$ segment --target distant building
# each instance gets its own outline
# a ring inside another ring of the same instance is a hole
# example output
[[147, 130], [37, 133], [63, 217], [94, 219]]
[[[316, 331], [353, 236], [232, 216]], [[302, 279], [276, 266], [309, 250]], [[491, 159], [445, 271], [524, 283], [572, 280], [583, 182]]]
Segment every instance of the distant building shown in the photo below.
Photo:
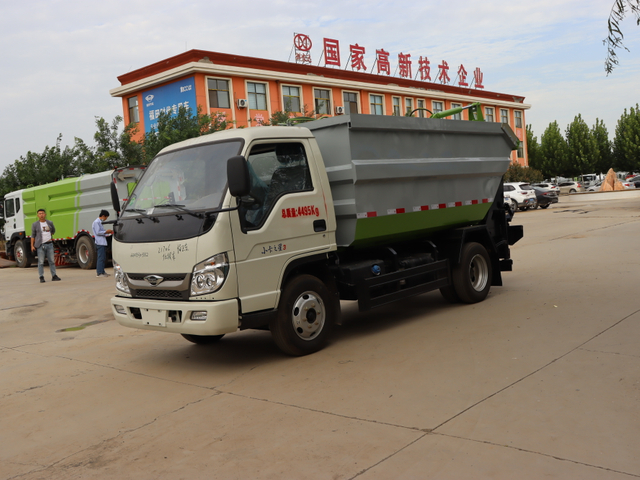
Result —
[[[485, 121], [508, 123], [521, 141], [520, 149], [512, 153], [512, 161], [527, 166], [526, 147], [525, 110], [530, 108], [522, 96], [487, 91], [479, 88], [464, 87], [399, 77], [249, 57], [198, 50], [191, 50], [119, 76], [121, 86], [110, 90], [112, 96], [122, 98], [125, 124], [138, 122], [138, 139], [155, 127], [159, 112], [176, 112], [180, 105], [190, 107], [195, 114], [199, 106], [203, 113], [222, 114], [237, 127], [252, 127], [267, 123], [274, 112], [289, 111], [298, 116], [308, 114], [331, 116], [353, 112], [378, 115], [404, 115], [411, 112], [417, 117], [430, 117], [429, 111], [434, 113], [480, 101]], [[450, 119], [467, 119], [469, 112], [465, 111]]]

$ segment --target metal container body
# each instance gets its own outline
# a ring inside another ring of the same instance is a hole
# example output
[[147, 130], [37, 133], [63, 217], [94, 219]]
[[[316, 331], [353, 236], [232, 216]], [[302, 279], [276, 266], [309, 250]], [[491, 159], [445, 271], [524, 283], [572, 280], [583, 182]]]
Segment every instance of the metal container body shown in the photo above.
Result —
[[476, 224], [482, 221], [494, 200], [502, 177], [509, 167], [511, 151], [517, 147], [517, 137], [508, 126], [497, 123], [366, 115], [346, 115], [307, 123], [319, 145], [329, 178], [337, 220], [337, 246], [366, 246], [394, 241], [423, 237], [444, 229]]

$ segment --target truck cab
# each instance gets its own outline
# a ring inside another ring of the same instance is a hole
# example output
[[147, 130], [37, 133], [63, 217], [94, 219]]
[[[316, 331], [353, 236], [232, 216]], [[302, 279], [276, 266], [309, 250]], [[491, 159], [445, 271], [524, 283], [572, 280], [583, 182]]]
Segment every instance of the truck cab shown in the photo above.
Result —
[[[252, 314], [274, 311], [278, 304], [283, 279], [295, 266], [335, 250], [335, 218], [331, 193], [321, 156], [314, 138], [308, 129], [299, 127], [274, 127], [220, 132], [214, 136], [197, 138], [166, 149], [150, 165], [118, 219], [113, 242], [113, 255], [118, 296], [111, 299], [115, 316], [121, 324], [132, 327], [142, 327], [190, 335], [190, 340], [203, 341], [201, 337], [224, 335], [241, 328], [244, 317], [248, 322]], [[227, 189], [227, 159], [241, 155], [249, 173], [248, 191], [238, 201]]]

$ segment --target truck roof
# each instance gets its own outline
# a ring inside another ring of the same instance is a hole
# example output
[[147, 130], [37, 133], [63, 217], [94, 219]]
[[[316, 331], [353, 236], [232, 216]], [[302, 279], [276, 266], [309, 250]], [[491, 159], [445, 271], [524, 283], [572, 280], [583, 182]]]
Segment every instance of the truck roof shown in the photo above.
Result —
[[232, 139], [241, 139], [248, 143], [257, 138], [263, 139], [282, 138], [309, 138], [314, 136], [309, 129], [305, 127], [291, 126], [262, 126], [264, 127], [240, 128], [236, 128], [220, 131], [194, 138], [170, 145], [161, 150], [160, 154], [162, 154], [175, 150], [198, 145]]

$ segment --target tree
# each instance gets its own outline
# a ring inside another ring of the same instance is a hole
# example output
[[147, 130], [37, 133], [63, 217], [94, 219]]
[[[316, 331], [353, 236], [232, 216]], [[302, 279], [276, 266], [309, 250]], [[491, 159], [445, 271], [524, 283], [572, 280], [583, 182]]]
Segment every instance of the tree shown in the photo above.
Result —
[[528, 124], [526, 128], [527, 148], [527, 155], [528, 159], [529, 167], [539, 170], [542, 170], [542, 157], [539, 144], [536, 137], [533, 132], [530, 124]]
[[31, 186], [36, 186], [79, 175], [74, 161], [75, 157], [74, 149], [69, 147], [61, 148], [62, 135], [59, 135], [54, 147], [47, 146], [44, 151], [40, 154], [29, 151], [26, 156], [22, 156], [12, 164], [6, 167], [0, 179], [0, 196], [4, 196], [6, 193]]
[[640, 109], [637, 103], [635, 108], [631, 107], [629, 112], [625, 109], [617, 124], [613, 144], [614, 167], [618, 170], [632, 172], [640, 170]]
[[640, 0], [615, 0], [608, 19], [608, 34], [607, 38], [603, 40], [603, 44], [607, 47], [607, 54], [604, 67], [607, 74], [610, 74], [619, 63], [617, 56], [616, 50], [622, 48], [629, 51], [623, 44], [623, 40], [624, 36], [620, 28], [620, 24], [629, 10], [636, 18], [636, 24], [640, 26]]
[[534, 168], [528, 167], [524, 167], [517, 163], [511, 163], [504, 177], [504, 182], [518, 182], [537, 183], [542, 181], [544, 177], [542, 173]]
[[593, 172], [602, 174], [608, 172], [609, 169], [613, 167], [613, 161], [612, 146], [607, 129], [603, 121], [596, 118], [596, 122], [591, 131], [591, 134], [595, 144], [596, 150], [596, 154], [593, 165], [594, 165]]
[[574, 176], [593, 172], [595, 160], [597, 153], [595, 142], [586, 123], [579, 113], [567, 128], [566, 135], [569, 168], [568, 172], [570, 176]]
[[547, 128], [541, 137], [540, 151], [542, 158], [541, 170], [545, 178], [550, 178], [568, 174], [567, 171], [567, 163], [568, 155], [566, 142], [561, 133], [556, 121], [553, 121]]
[[220, 113], [212, 115], [202, 114], [199, 106], [196, 115], [191, 115], [191, 108], [179, 107], [177, 115], [173, 116], [165, 112], [161, 112], [158, 118], [158, 129], [153, 129], [145, 135], [142, 148], [142, 163], [148, 163], [165, 147], [184, 140], [197, 137], [229, 128], [233, 122], [226, 120], [226, 116]]

